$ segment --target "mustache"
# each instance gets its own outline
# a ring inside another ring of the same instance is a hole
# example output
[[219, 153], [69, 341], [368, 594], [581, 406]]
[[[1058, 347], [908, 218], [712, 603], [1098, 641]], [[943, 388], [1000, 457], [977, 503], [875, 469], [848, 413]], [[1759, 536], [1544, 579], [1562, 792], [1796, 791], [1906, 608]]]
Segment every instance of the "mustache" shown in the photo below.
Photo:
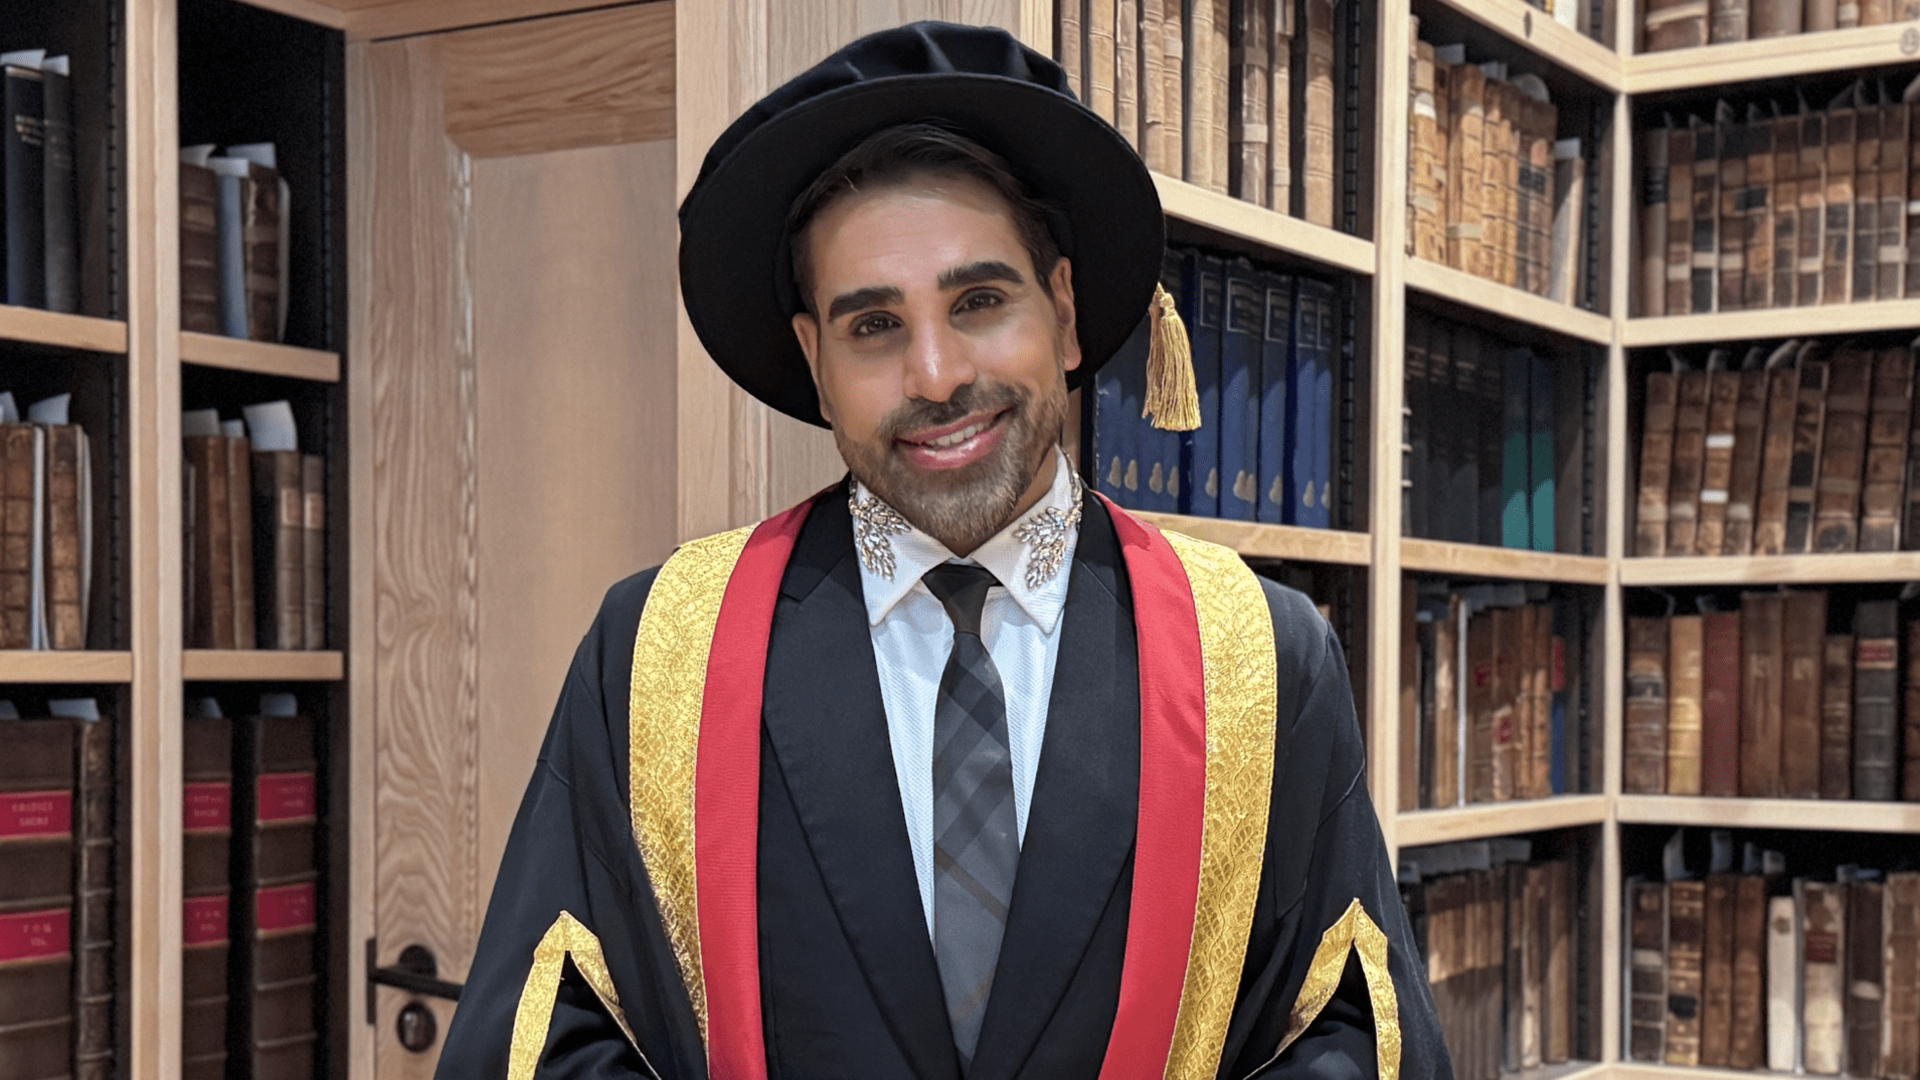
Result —
[[884, 418], [879, 426], [879, 434], [889, 442], [899, 439], [903, 434], [952, 423], [972, 414], [985, 411], [997, 412], [1026, 405], [1028, 395], [1012, 385], [1001, 383], [976, 383], [963, 384], [945, 401], [938, 402], [917, 398], [909, 399]]

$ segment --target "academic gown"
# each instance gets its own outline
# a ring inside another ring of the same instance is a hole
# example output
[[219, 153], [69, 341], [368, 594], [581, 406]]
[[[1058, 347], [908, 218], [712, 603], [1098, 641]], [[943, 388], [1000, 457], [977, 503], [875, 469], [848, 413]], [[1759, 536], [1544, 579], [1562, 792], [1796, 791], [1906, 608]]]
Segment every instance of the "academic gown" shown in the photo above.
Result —
[[[817, 499], [782, 577], [766, 660], [759, 784], [758, 909], [763, 1024], [769, 1080], [962, 1080], [905, 831], [843, 483]], [[702, 1039], [633, 836], [629, 803], [629, 683], [638, 621], [657, 570], [614, 585], [576, 655], [506, 849], [472, 968], [439, 1063], [438, 1078], [505, 1077], [515, 1016], [535, 946], [563, 909], [595, 933], [638, 1053], [571, 960], [565, 962], [538, 1076], [680, 1080], [706, 1076]], [[1117, 1005], [1132, 886], [1139, 756], [1138, 660], [1127, 570], [1105, 505], [1089, 496], [1073, 561], [1046, 731], [997, 972], [969, 1080], [1093, 1080], [1099, 1073]], [[1303, 594], [1261, 579], [1274, 627], [1278, 682], [1274, 769], [1265, 859], [1242, 974], [1218, 1076], [1333, 1080], [1376, 1076], [1375, 1020], [1360, 962], [1349, 949], [1336, 993], [1301, 1037], [1274, 1059], [1322, 936], [1357, 898], [1386, 935], [1401, 1038], [1400, 1075], [1411, 1080], [1452, 1078], [1437, 1021], [1365, 784], [1364, 757], [1341, 647]]]

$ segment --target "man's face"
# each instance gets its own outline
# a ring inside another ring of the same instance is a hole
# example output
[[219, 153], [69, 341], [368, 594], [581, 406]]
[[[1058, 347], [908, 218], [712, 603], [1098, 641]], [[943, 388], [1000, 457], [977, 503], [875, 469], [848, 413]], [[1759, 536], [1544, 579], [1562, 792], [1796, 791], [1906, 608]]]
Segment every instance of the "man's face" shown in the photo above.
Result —
[[1039, 498], [1051, 481], [1050, 450], [1060, 437], [1067, 401], [1065, 373], [1080, 364], [1068, 261], [1062, 258], [1050, 273], [1051, 297], [1041, 288], [1006, 205], [990, 187], [971, 178], [911, 177], [901, 182], [844, 195], [808, 225], [816, 316], [802, 313], [792, 320], [840, 451], [854, 475], [915, 525], [963, 555], [987, 540]]

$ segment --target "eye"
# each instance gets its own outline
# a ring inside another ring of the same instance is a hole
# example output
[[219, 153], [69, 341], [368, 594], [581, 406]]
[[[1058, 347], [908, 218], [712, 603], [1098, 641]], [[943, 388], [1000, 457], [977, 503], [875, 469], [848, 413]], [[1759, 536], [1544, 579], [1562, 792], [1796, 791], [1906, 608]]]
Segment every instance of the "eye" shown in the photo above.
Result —
[[956, 305], [955, 312], [960, 313], [980, 311], [999, 306], [1004, 302], [1003, 296], [997, 291], [984, 289], [966, 293]]
[[875, 312], [856, 317], [850, 328], [850, 332], [857, 337], [871, 336], [892, 329], [898, 325], [897, 321], [888, 315]]

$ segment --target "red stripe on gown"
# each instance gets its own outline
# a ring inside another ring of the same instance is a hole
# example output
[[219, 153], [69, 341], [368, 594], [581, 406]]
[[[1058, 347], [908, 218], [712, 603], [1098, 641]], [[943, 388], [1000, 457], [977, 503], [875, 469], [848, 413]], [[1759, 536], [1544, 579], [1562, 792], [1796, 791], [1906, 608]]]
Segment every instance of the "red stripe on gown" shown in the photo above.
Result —
[[1139, 663], [1141, 768], [1133, 884], [1118, 1008], [1099, 1080], [1158, 1080], [1164, 1073], [1178, 1014], [1191, 941], [1198, 893], [1205, 791], [1205, 697], [1196, 610], [1183, 564], [1159, 531], [1106, 501], [1131, 581]]
[[761, 523], [751, 535], [729, 579], [721, 605], [707, 665], [695, 774], [695, 832], [697, 913], [708, 1018], [709, 1075], [714, 1080], [766, 1080], [757, 942], [757, 843], [760, 739], [764, 674], [774, 608], [788, 558], [812, 504], [810, 500]]

